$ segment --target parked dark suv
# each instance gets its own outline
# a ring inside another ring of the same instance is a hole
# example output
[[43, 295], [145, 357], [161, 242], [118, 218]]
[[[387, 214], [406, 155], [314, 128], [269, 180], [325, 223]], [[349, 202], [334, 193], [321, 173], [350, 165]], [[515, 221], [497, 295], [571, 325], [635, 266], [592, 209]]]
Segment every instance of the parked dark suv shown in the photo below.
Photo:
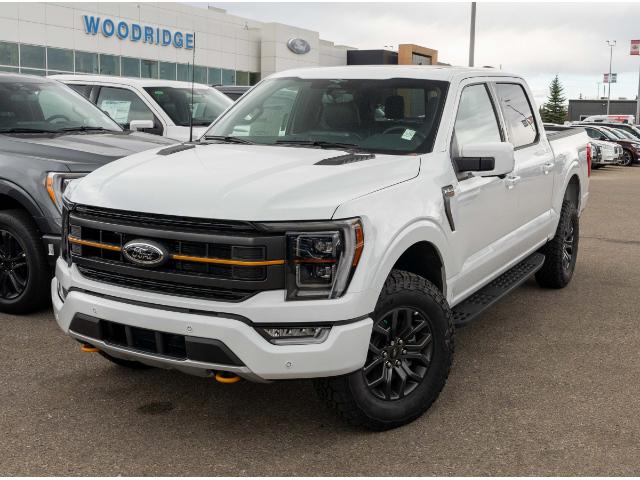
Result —
[[57, 81], [35, 76], [0, 73], [0, 312], [23, 313], [43, 307], [50, 299], [49, 284], [60, 241], [61, 221], [61, 196], [69, 181], [83, 176], [102, 165], [127, 155], [176, 142], [156, 136], [140, 133], [126, 133], [108, 116], [79, 94]]

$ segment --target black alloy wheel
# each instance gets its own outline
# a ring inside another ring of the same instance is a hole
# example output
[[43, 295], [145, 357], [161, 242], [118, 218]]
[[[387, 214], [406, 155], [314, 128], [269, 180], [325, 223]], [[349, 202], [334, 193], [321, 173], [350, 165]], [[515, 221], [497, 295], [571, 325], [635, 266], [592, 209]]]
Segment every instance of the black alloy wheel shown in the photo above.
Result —
[[6, 230], [0, 230], [0, 298], [7, 300], [14, 300], [21, 296], [24, 292], [27, 286], [29, 278], [29, 269], [26, 257], [25, 247], [19, 240]]
[[623, 157], [620, 159], [618, 164], [621, 166], [631, 166], [633, 162], [633, 156], [630, 151], [625, 149], [623, 152]]
[[575, 263], [573, 258], [574, 256], [574, 250], [576, 241], [574, 233], [575, 229], [573, 223], [571, 223], [566, 231], [563, 239], [562, 248], [562, 268], [567, 274], [571, 273], [574, 267]]
[[427, 316], [423, 313], [412, 308], [398, 307], [390, 311], [374, 324], [367, 358], [363, 371], [366, 383], [372, 394], [383, 400], [396, 400], [401, 399], [410, 394], [423, 380], [430, 366], [433, 353], [433, 341], [432, 328]]

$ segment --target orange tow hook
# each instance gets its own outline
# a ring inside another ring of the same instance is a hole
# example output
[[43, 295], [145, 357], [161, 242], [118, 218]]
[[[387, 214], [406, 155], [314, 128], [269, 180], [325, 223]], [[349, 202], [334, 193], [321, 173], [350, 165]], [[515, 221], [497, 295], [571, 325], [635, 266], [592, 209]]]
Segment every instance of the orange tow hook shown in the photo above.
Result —
[[216, 372], [215, 376], [215, 380], [220, 383], [225, 384], [233, 384], [238, 382], [242, 379], [240, 377], [234, 374], [226, 372]]
[[99, 352], [99, 349], [89, 344], [83, 343], [80, 348], [81, 351], [84, 352], [91, 353], [95, 352]]

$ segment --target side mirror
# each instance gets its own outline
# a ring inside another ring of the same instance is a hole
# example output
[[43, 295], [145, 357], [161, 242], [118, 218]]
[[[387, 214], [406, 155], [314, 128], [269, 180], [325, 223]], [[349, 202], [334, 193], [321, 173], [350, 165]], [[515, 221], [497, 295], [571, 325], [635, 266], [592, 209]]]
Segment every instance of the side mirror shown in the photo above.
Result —
[[130, 122], [129, 126], [129, 130], [133, 131], [137, 131], [141, 129], [149, 129], [154, 127], [154, 122], [151, 120], [134, 120]]
[[463, 145], [460, 149], [460, 156], [454, 159], [455, 164], [459, 172], [473, 172], [480, 176], [484, 177], [505, 175], [513, 171], [515, 165], [514, 152], [514, 148], [511, 143], [501, 142], [494, 142], [490, 143], [483, 143]]

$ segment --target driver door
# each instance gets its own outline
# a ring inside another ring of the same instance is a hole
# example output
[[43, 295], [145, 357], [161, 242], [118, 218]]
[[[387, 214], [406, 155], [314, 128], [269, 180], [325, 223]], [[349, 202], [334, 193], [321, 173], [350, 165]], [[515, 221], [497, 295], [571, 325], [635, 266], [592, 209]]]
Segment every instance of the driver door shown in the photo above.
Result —
[[[454, 226], [451, 239], [458, 263], [457, 272], [451, 282], [451, 297], [454, 304], [463, 299], [485, 283], [487, 278], [496, 274], [514, 257], [509, 247], [511, 243], [510, 235], [517, 227], [518, 193], [509, 175], [505, 176], [482, 177], [471, 174], [458, 174], [457, 184], [452, 185], [455, 189], [450, 201]], [[458, 153], [460, 147], [466, 144], [474, 144], [492, 142], [505, 142], [505, 137], [494, 96], [487, 83], [479, 83], [475, 82], [462, 87], [452, 137], [452, 160]]]

